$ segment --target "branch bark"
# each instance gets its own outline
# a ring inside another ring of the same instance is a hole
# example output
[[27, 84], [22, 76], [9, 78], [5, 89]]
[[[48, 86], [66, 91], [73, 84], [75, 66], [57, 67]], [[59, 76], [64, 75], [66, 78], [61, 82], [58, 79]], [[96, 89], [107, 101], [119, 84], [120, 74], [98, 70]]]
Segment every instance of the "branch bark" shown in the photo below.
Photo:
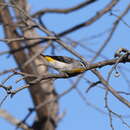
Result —
[[[0, 117], [4, 118], [6, 120], [10, 123], [17, 126], [21, 121], [17, 119], [8, 113], [7, 111], [0, 109]], [[21, 128], [25, 130], [33, 130], [26, 125], [27, 124], [22, 123], [18, 126]]]
[[[54, 130], [56, 127], [57, 123], [56, 121], [58, 109], [58, 102], [56, 101], [54, 102], [49, 103], [51, 104], [47, 104], [36, 111], [37, 113], [38, 120], [37, 123], [35, 121], [35, 130]], [[47, 73], [47, 67], [43, 66], [42, 66], [38, 68], [37, 65], [42, 63], [40, 59], [36, 59], [30, 64], [24, 68], [22, 66], [29, 58], [32, 55], [41, 47], [38, 45], [34, 48], [28, 49], [28, 55], [24, 50], [20, 51], [16, 54], [15, 52], [14, 57], [18, 65], [20, 70], [23, 72], [31, 73], [36, 75], [39, 74]], [[35, 85], [31, 85], [31, 87], [29, 87], [29, 90], [31, 94], [35, 107], [48, 99], [51, 99], [56, 98], [57, 95], [53, 87], [53, 85], [52, 80], [46, 80], [36, 84]], [[16, 27], [13, 21], [10, 13], [7, 6], [4, 7], [4, 8], [1, 5], [0, 8], [3, 8], [3, 9], [0, 14], [1, 19], [3, 23], [3, 26], [6, 38], [19, 38], [19, 36], [17, 34]], [[11, 50], [17, 49], [21, 47], [24, 43], [20, 41], [14, 41], [9, 44], [8, 44]], [[20, 28], [21, 30], [24, 34], [24, 36], [35, 36], [33, 37], [37, 36], [37, 35], [33, 29], [23, 31], [23, 28]], [[25, 13], [27, 13], [26, 8], [27, 8], [27, 4], [25, 0], [21, 0], [17, 1], [13, 1], [18, 3], [16, 4], [21, 7], [20, 8], [24, 9]], [[21, 18], [21, 11], [20, 13], [17, 9], [13, 11], [16, 15], [16, 18]], [[31, 79], [32, 78], [26, 78], [26, 82], [28, 83]], [[30, 40], [26, 45], [32, 44], [33, 40], [32, 41]], [[5, 3], [5, 1], [4, 0], [0, 0], [0, 2]], [[16, 6], [15, 3], [14, 6]], [[30, 22], [29, 20], [28, 23]]]

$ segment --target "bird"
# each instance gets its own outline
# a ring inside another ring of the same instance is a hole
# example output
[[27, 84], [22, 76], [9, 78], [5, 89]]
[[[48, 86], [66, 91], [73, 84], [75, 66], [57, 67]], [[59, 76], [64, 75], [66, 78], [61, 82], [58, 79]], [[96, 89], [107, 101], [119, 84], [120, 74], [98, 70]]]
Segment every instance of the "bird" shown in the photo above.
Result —
[[81, 74], [81, 73], [85, 72], [87, 65], [83, 62], [79, 60], [74, 59], [66, 56], [55, 56], [40, 54], [41, 57], [42, 55], [42, 59], [43, 57], [48, 66], [56, 70], [61, 73], [64, 73], [71, 77], [74, 76]]

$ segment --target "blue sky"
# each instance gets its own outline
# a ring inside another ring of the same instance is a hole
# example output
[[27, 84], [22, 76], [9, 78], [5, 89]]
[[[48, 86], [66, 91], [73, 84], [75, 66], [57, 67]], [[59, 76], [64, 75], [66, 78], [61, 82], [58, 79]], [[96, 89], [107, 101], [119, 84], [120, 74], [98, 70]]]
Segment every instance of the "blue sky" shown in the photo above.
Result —
[[[78, 129], [84, 130], [88, 129], [93, 130], [111, 130], [108, 115], [101, 113], [89, 106], [85, 104], [77, 92], [74, 90], [60, 99], [60, 110], [59, 114], [66, 113], [63, 119], [59, 122], [57, 130], [80, 130]], [[106, 4], [110, 2], [110, 0], [97, 0], [99, 1], [87, 7], [73, 13], [67, 14], [45, 14], [44, 21], [47, 27], [52, 31], [58, 33], [73, 26], [77, 24], [85, 21], [94, 15], [99, 10], [103, 8]], [[107, 35], [107, 32], [101, 37], [94, 39], [84, 40], [96, 34], [103, 32], [111, 27], [113, 23], [116, 18], [107, 14], [102, 17], [104, 18], [99, 20], [92, 25], [88, 27], [83, 28], [77, 31], [66, 36], [74, 40], [81, 40], [88, 47], [96, 51], [99, 49]], [[1, 109], [5, 109], [9, 112], [15, 117], [22, 120], [28, 112], [28, 108], [32, 107], [32, 103], [28, 89], [22, 91], [17, 94], [12, 98], [8, 97], [8, 99], [4, 103]], [[103, 50], [102, 55], [105, 55], [108, 59], [112, 58], [116, 50], [121, 47], [125, 48], [130, 49], [130, 37], [129, 39], [130, 29], [121, 22], [118, 27], [113, 37], [105, 49]], [[69, 1], [61, 0], [47, 0], [46, 2], [42, 0], [30, 0], [28, 1], [30, 8], [30, 12], [33, 13], [41, 9], [46, 8], [68, 8], [78, 4], [84, 1], [78, 0], [73, 0]], [[104, 90], [97, 88], [92, 89], [89, 93], [84, 93], [88, 86], [87, 82], [83, 79], [79, 83], [78, 87], [88, 101], [97, 106], [101, 109], [105, 111], [104, 98]], [[116, 98], [109, 94], [109, 103], [112, 110], [120, 114], [129, 115], [130, 111], [126, 106], [119, 102]], [[110, 83], [115, 89], [120, 90], [130, 91], [130, 89], [126, 83], [122, 75], [118, 78], [115, 78], [113, 73]], [[0, 57], [2, 62], [0, 62], [0, 72], [4, 69], [10, 68], [16, 66], [14, 59], [10, 55], [9, 59], [7, 56], [9, 55], [5, 55]], [[55, 87], [58, 93], [61, 93], [71, 86], [70, 80], [63, 79], [55, 80]], [[122, 123], [119, 119], [114, 117], [113, 119], [113, 123], [115, 130], [128, 130], [129, 128], [122, 124]], [[90, 60], [94, 54], [87, 51], [83, 47], [78, 47], [74, 49], [77, 51], [88, 60]], [[11, 125], [4, 120], [0, 118], [0, 130], [14, 130], [15, 127]], [[125, 9], [129, 2], [129, 0], [125, 0], [125, 2], [120, 2], [115, 8], [115, 13], [119, 14]], [[14, 88], [16, 88], [23, 85], [25, 82], [21, 82], [18, 84], [15, 83], [15, 79], [19, 77], [15, 75], [15, 77], [7, 82], [6, 85], [13, 85]], [[66, 51], [61, 50], [58, 44], [55, 45], [59, 47], [59, 50], [55, 52], [58, 55], [65, 55], [69, 56], [74, 57], [73, 55]], [[86, 72], [84, 76], [92, 81], [98, 80], [91, 72]], [[98, 69], [103, 75], [106, 79], [109, 69], [112, 67], [105, 67], [101, 69]], [[0, 43], [0, 51], [6, 50], [8, 48], [2, 43]], [[130, 20], [130, 13], [123, 19], [130, 25], [129, 18]], [[0, 101], [4, 97], [5, 93], [2, 89], [0, 95]], [[30, 125], [35, 115], [33, 114], [28, 121]], [[0, 76], [0, 83], [7, 76]], [[0, 38], [3, 37], [2, 33], [2, 29], [0, 26]], [[121, 67], [129, 67], [129, 64], [125, 64]], [[130, 118], [125, 118], [126, 122], [130, 122]], [[50, 50], [48, 50], [44, 53], [50, 54]], [[129, 72], [124, 71], [128, 77], [129, 76]], [[100, 58], [96, 60], [103, 60], [103, 58]], [[128, 101], [130, 98], [127, 97]]]

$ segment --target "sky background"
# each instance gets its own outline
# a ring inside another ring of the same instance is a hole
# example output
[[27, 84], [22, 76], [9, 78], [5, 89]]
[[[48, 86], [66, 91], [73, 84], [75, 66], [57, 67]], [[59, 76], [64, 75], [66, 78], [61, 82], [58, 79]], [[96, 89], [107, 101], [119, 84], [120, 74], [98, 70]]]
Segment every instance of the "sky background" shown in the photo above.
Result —
[[[88, 129], [93, 130], [111, 130], [108, 115], [101, 113], [85, 103], [81, 98], [78, 93], [74, 90], [60, 99], [59, 103], [60, 103], [59, 107], [60, 109], [59, 114], [66, 113], [63, 119], [59, 122], [57, 130], [84, 130]], [[49, 30], [58, 33], [63, 31], [71, 27], [87, 20], [96, 14], [96, 12], [105, 7], [106, 4], [110, 2], [110, 0], [98, 0], [98, 2], [93, 3], [93, 4], [78, 11], [68, 14], [46, 14], [44, 17], [44, 21]], [[104, 39], [109, 34], [103, 31], [110, 29], [113, 23], [116, 18], [114, 16], [110, 16], [110, 14], [105, 14], [103, 18], [99, 20], [90, 26], [81, 29], [77, 31], [66, 36], [66, 38], [71, 38], [71, 39], [80, 41], [89, 48], [97, 51], [103, 43]], [[33, 106], [28, 90], [27, 89], [18, 93], [12, 98], [8, 97], [6, 101], [2, 106], [1, 109], [5, 109], [15, 117], [22, 120], [28, 112], [28, 108]], [[121, 47], [126, 48], [130, 50], [130, 40], [129, 36], [130, 32], [130, 28], [129, 28], [121, 22], [118, 27], [111, 40], [101, 54], [105, 56], [109, 59], [113, 58], [114, 54], [117, 49]], [[72, 7], [77, 4], [83, 2], [82, 0], [73, 0], [69, 1], [65, 0], [49, 0], [45, 1], [41, 0], [28, 0], [31, 14], [41, 9], [48, 8], [67, 8]], [[84, 93], [88, 86], [87, 82], [83, 79], [79, 83], [78, 87], [83, 94], [86, 98], [86, 100], [94, 104], [102, 110], [106, 111], [104, 103], [104, 90], [97, 88], [93, 89], [88, 93]], [[110, 94], [109, 95], [109, 104], [112, 110], [118, 113], [126, 116], [130, 116], [130, 110]], [[116, 90], [123, 90], [129, 92], [130, 90], [129, 86], [125, 81], [122, 74], [119, 78], [114, 77], [114, 72], [111, 78], [110, 83]], [[17, 65], [16, 64], [12, 56], [4, 55], [0, 57], [0, 72], [5, 69], [11, 68]], [[63, 79], [59, 79], [55, 81], [55, 87], [58, 93], [61, 93], [71, 86], [72, 81], [78, 77], [76, 77], [69, 80]], [[74, 48], [77, 51], [89, 61], [94, 55], [94, 54], [81, 47]], [[129, 128], [122, 124], [119, 118], [113, 118], [113, 123], [115, 130], [128, 130]], [[127, 6], [130, 1], [128, 0], [123, 0], [126, 2], [121, 2], [114, 8], [116, 14], [120, 14]], [[4, 120], [0, 118], [0, 130], [14, 130], [16, 127], [8, 123]], [[14, 76], [4, 85], [13, 85], [14, 89], [20, 86], [24, 85], [24, 81], [17, 84], [16, 85], [15, 80], [19, 76]], [[59, 47], [59, 50], [54, 53], [57, 55], [65, 55], [75, 57], [67, 51], [63, 51], [61, 47], [57, 44], [55, 45]], [[97, 78], [90, 72], [86, 72], [84, 76], [92, 81], [97, 81]], [[109, 69], [112, 67], [108, 66], [101, 69], [98, 69], [103, 75], [106, 79]], [[130, 75], [129, 73], [129, 64], [121, 64], [120, 67], [124, 67], [128, 68], [128, 70], [123, 70], [128, 78]], [[4, 43], [0, 42], [0, 51], [8, 50], [9, 49]], [[104, 32], [103, 36], [102, 37], [91, 39], [91, 36]], [[6, 94], [1, 88], [0, 95], [0, 100], [2, 100]], [[36, 115], [34, 114], [28, 119], [28, 123], [31, 124]], [[130, 20], [130, 13], [123, 18], [130, 25], [129, 18]], [[0, 25], [0, 38], [4, 38], [1, 26]], [[0, 83], [8, 76], [6, 75], [0, 77]], [[125, 117], [124, 120], [130, 123], [130, 118]], [[48, 49], [44, 54], [50, 54], [51, 50]], [[97, 60], [98, 61], [104, 60], [100, 56]], [[130, 97], [126, 97], [129, 101]]]

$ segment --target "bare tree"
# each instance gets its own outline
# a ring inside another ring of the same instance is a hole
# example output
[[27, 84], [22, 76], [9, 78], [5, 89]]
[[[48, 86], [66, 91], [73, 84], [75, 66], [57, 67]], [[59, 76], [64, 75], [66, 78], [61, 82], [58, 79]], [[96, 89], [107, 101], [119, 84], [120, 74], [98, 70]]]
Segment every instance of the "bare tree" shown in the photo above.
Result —
[[[116, 90], [110, 83], [110, 79], [112, 78], [112, 73], [115, 72], [115, 76], [118, 77], [122, 74], [129, 86], [129, 80], [125, 74], [124, 70], [130, 71], [129, 69], [125, 68], [127, 64], [125, 64], [125, 67], [119, 66], [119, 63], [125, 63], [130, 62], [130, 51], [124, 48], [120, 48], [119, 50], [115, 51], [115, 56], [108, 58], [101, 54], [106, 46], [110, 43], [110, 41], [114, 36], [114, 34], [119, 27], [119, 23], [123, 23], [127, 29], [130, 27], [128, 23], [123, 19], [129, 13], [130, 7], [130, 2], [124, 10], [117, 15], [114, 10], [118, 9], [118, 6], [121, 2], [118, 0], [112, 0], [107, 3], [102, 9], [97, 11], [92, 17], [90, 14], [90, 18], [59, 33], [56, 33], [47, 27], [44, 21], [45, 14], [69, 14], [73, 12], [77, 13], [80, 10], [84, 8], [90, 7], [97, 4], [99, 2], [96, 0], [87, 0], [72, 7], [63, 9], [58, 9], [56, 8], [52, 9], [48, 8], [40, 10], [33, 14], [29, 14], [29, 8], [28, 4], [26, 0], [0, 0], [0, 20], [5, 38], [0, 38], [0, 41], [7, 45], [9, 47], [9, 51], [2, 51], [1, 49], [0, 55], [2, 56], [6, 54], [13, 55], [18, 67], [5, 69], [0, 72], [0, 76], [5, 75], [6, 73], [7, 77], [0, 83], [0, 88], [2, 88], [6, 93], [5, 97], [0, 101], [0, 107], [5, 102], [7, 97], [10, 96], [13, 98], [13, 96], [24, 89], [28, 88], [32, 98], [34, 104], [34, 108], [30, 108], [28, 113], [22, 121], [16, 119], [9, 113], [5, 110], [0, 109], [0, 116], [16, 126], [18, 128], [29, 130], [53, 130], [57, 128], [58, 122], [63, 116], [58, 114], [59, 110], [59, 106], [58, 101], [59, 99], [73, 90], [77, 92], [86, 105], [88, 105], [99, 111], [108, 115], [111, 129], [114, 130], [113, 117], [119, 118], [128, 128], [130, 127], [128, 123], [124, 121], [124, 116], [112, 110], [108, 102], [109, 98], [108, 94], [110, 93], [120, 102], [129, 108], [130, 108], [130, 103], [126, 98], [130, 93], [122, 90], [120, 91]], [[50, 49], [50, 55], [55, 55], [58, 51], [58, 49], [66, 50], [68, 54], [70, 53], [83, 62], [87, 66], [85, 72], [75, 76], [77, 79], [73, 78], [73, 82], [71, 82], [71, 87], [60, 94], [57, 93], [54, 87], [54, 81], [57, 79], [66, 79], [68, 80], [73, 77], [64, 73], [51, 73], [48, 71], [48, 67], [45, 62], [40, 56], [41, 53], [45, 53], [46, 49]], [[106, 30], [99, 34], [94, 33], [91, 37], [78, 41], [66, 35], [72, 33], [76, 33], [76, 31], [84, 28], [89, 27], [101, 19], [103, 19], [109, 13], [109, 17], [113, 17], [114, 21], [110, 28]], [[105, 93], [104, 100], [105, 107], [107, 111], [101, 109], [87, 101], [85, 96], [77, 86], [79, 82], [85, 80], [88, 85], [85, 93], [87, 93], [93, 88], [97, 89], [98, 88], [102, 89]], [[96, 51], [90, 47], [86, 44], [89, 39], [93, 40], [97, 38], [101, 38], [105, 36], [105, 40], [102, 40], [102, 45], [97, 45], [99, 49]], [[22, 77], [20, 79], [16, 79], [16, 83], [21, 81], [25, 81], [27, 83], [25, 85], [16, 89], [13, 88], [13, 84], [9, 85], [6, 84], [8, 80], [13, 80], [14, 75], [19, 75]], [[86, 61], [85, 54], [81, 56], [81, 53], [75, 50], [76, 47], [82, 48], [89, 52], [95, 54]], [[30, 116], [35, 111], [37, 119], [34, 119], [34, 123], [30, 126], [25, 122]], [[110, 67], [106, 73], [108, 78], [104, 78], [104, 75], [97, 68], [102, 68], [109, 65]], [[96, 76], [98, 80], [94, 81], [86, 77], [86, 71], [91, 73]], [[101, 57], [100, 61], [96, 60]]]

